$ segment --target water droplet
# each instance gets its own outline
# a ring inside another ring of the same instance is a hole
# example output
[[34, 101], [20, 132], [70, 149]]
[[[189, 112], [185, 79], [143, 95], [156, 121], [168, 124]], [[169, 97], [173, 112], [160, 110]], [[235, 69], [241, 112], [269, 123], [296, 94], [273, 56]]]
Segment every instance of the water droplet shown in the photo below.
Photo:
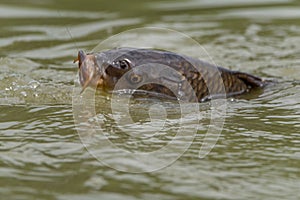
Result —
[[29, 87], [33, 89], [35, 89], [41, 84], [37, 81], [33, 80], [29, 82]]
[[180, 98], [184, 96], [185, 94], [183, 91], [179, 90], [178, 93], [178, 95]]
[[27, 93], [24, 91], [22, 91], [19, 93], [25, 97], [27, 96]]
[[178, 93], [177, 91], [178, 98], [180, 98], [184, 96], [185, 94], [182, 90], [182, 83], [179, 83], [178, 86]]

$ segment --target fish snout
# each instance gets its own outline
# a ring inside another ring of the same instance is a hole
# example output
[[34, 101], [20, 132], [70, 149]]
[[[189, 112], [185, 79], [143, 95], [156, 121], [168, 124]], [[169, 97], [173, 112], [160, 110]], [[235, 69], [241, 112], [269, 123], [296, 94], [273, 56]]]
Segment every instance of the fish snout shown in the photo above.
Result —
[[98, 66], [94, 56], [92, 55], [86, 54], [82, 51], [81, 50], [78, 52], [78, 56], [79, 74], [79, 80], [82, 87], [82, 93], [87, 87], [91, 87], [96, 88], [98, 83], [98, 80], [100, 76], [98, 72]]

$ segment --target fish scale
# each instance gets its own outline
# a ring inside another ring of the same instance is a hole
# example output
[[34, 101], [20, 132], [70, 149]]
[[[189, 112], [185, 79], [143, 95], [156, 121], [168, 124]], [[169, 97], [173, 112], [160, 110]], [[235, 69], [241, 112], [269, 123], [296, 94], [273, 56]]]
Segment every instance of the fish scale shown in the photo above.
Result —
[[[108, 91], [112, 91], [118, 82], [122, 80], [122, 84], [117, 85], [123, 89], [137, 89], [160, 94], [173, 98], [179, 94], [184, 94], [184, 99], [192, 100], [193, 95], [196, 95], [197, 101], [201, 102], [219, 96], [232, 96], [244, 93], [256, 88], [264, 87], [267, 82], [258, 77], [243, 72], [233, 71], [190, 57], [172, 52], [152, 49], [124, 48], [117, 48], [98, 53], [97, 52], [86, 54], [80, 50], [78, 54], [80, 83], [84, 87], [83, 90], [88, 86]], [[159, 83], [150, 83], [142, 85], [138, 88], [134, 88], [139, 84], [132, 82], [147, 79], [152, 80], [157, 80]], [[166, 72], [160, 71], [159, 65], [170, 67], [173, 71]], [[140, 66], [148, 66], [146, 74], [138, 68]], [[125, 61], [122, 66], [120, 61]], [[162, 85], [162, 83], [167, 83], [167, 85]], [[134, 75], [135, 79], [130, 78]], [[119, 79], [124, 76], [125, 78]]]

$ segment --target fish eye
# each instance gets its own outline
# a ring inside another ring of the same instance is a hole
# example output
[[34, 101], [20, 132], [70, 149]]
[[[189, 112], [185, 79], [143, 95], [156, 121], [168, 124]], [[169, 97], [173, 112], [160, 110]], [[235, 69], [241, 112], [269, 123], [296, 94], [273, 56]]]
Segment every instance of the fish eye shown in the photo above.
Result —
[[142, 76], [141, 76], [137, 74], [133, 74], [135, 73], [131, 74], [130, 78], [130, 82], [136, 84], [140, 83], [143, 79]]
[[120, 68], [123, 69], [129, 69], [130, 67], [131, 62], [127, 59], [123, 59], [125, 60], [120, 60], [119, 63]]

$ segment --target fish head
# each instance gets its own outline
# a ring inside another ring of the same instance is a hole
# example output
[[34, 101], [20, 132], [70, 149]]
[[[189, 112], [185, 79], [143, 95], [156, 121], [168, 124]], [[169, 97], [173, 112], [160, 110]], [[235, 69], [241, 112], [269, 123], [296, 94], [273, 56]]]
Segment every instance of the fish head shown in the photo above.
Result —
[[84, 91], [88, 87], [99, 88], [108, 91], [114, 90], [117, 83], [118, 85], [117, 89], [137, 89], [144, 85], [143, 89], [155, 91], [157, 89], [162, 88], [154, 85], [166, 85], [168, 88], [173, 87], [177, 87], [182, 81], [183, 76], [180, 73], [173, 69], [174, 63], [171, 66], [168, 62], [171, 60], [165, 58], [163, 53], [154, 51], [125, 48], [118, 49], [114, 49], [97, 53], [84, 54], [83, 50], [78, 52], [79, 70], [79, 79]]

